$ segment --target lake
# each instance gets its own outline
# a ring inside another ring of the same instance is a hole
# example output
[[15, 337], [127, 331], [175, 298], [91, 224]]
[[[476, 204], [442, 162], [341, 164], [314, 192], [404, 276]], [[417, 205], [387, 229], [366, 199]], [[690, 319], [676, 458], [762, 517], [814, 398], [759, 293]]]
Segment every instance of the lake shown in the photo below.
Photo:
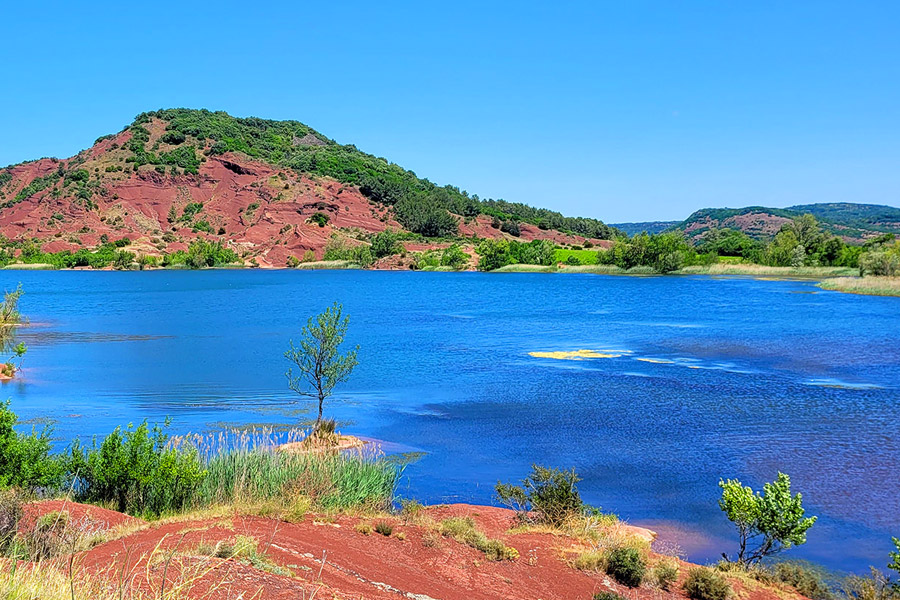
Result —
[[[495, 482], [525, 477], [532, 463], [578, 469], [584, 499], [678, 543], [694, 561], [712, 560], [736, 548], [731, 526], [717, 506], [719, 478], [738, 478], [755, 488], [784, 470], [818, 522], [810, 531], [807, 544], [786, 554], [854, 572], [886, 563], [891, 535], [900, 536], [900, 391], [900, 299], [847, 295], [819, 290], [810, 282], [741, 278], [337, 271], [212, 270], [135, 272], [0, 272], [1, 287], [25, 286], [21, 308], [32, 324], [20, 332], [29, 349], [20, 379], [2, 386], [19, 416], [31, 424], [51, 423], [60, 448], [73, 438], [106, 434], [119, 424], [171, 418], [172, 433], [211, 431], [234, 425], [299, 423], [307, 405], [286, 388], [284, 351], [311, 315], [340, 300], [351, 319], [348, 341], [360, 345], [359, 366], [326, 411], [341, 420], [343, 431], [382, 440], [385, 451], [422, 453], [406, 470], [400, 493], [428, 502], [491, 503]], [[610, 356], [575, 361], [531, 356], [530, 352], [556, 352], [593, 349]]]

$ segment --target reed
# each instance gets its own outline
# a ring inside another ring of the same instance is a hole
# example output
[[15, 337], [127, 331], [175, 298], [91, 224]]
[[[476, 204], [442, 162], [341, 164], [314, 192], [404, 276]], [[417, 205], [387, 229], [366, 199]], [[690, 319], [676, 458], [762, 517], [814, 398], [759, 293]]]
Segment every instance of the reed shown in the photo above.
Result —
[[315, 506], [324, 510], [349, 511], [353, 510], [372, 511], [390, 509], [402, 470], [396, 463], [386, 460], [378, 448], [344, 452], [311, 446], [309, 451], [295, 452], [281, 451], [279, 446], [305, 440], [307, 432], [295, 428], [284, 432], [264, 428], [247, 431], [230, 431], [208, 436], [195, 436], [174, 440], [175, 444], [188, 445], [198, 451], [206, 473], [196, 492], [194, 504], [198, 507], [274, 502], [286, 508], [292, 506], [300, 496], [309, 498]]
[[828, 279], [819, 283], [818, 287], [827, 290], [855, 294], [889, 296], [900, 296], [900, 277], [841, 277]]

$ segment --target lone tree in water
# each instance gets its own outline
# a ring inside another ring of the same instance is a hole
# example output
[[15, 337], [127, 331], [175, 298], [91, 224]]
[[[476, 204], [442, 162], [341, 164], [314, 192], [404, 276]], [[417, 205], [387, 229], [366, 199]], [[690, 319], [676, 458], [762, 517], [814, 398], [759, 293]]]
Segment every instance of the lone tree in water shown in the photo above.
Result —
[[343, 343], [350, 318], [342, 316], [342, 306], [336, 303], [323, 313], [310, 318], [303, 330], [298, 347], [290, 340], [290, 349], [285, 352], [285, 357], [296, 365], [297, 375], [292, 366], [286, 374], [290, 389], [303, 396], [318, 398], [318, 413], [314, 428], [313, 435], [318, 433], [322, 423], [324, 401], [332, 395], [334, 387], [339, 383], [348, 379], [354, 367], [358, 364], [357, 357], [358, 346], [344, 354], [339, 354], [339, 346]]

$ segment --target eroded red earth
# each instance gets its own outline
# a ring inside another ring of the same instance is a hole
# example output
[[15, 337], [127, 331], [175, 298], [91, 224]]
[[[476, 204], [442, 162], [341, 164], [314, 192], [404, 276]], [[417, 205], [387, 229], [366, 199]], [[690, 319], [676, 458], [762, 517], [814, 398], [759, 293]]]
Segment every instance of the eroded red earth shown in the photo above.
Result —
[[[132, 243], [128, 250], [140, 254], [154, 255], [186, 248], [193, 239], [200, 238], [224, 241], [248, 260], [254, 258], [261, 266], [284, 267], [289, 257], [302, 258], [309, 250], [322, 260], [325, 245], [334, 232], [353, 238], [355, 229], [365, 234], [400, 227], [387, 207], [372, 203], [355, 187], [327, 178], [312, 178], [234, 153], [211, 157], [201, 164], [198, 175], [158, 173], [152, 165], [141, 166], [135, 173], [125, 159], [131, 154], [123, 148], [132, 134], [126, 130], [67, 160], [43, 159], [9, 168], [12, 179], [0, 185], [0, 203], [11, 200], [38, 177], [52, 176], [59, 168], [85, 169], [100, 182], [89, 203], [77, 197], [77, 186], [64, 186], [62, 180], [0, 211], [0, 233], [10, 239], [39, 238], [46, 253], [98, 246], [103, 236], [112, 241], [127, 237]], [[559, 243], [583, 244], [586, 239], [523, 224], [520, 240], [549, 239]], [[509, 237], [490, 225], [490, 218], [481, 216], [466, 223], [460, 220], [460, 235], [492, 238]], [[165, 131], [165, 123], [156, 121], [147, 126], [154, 144]], [[204, 208], [194, 218], [181, 219], [186, 205], [201, 202]], [[323, 228], [309, 219], [317, 211], [329, 215], [329, 222]], [[386, 261], [382, 268], [409, 268], [397, 261]], [[202, 220], [210, 231], [197, 230], [194, 226]], [[597, 246], [607, 243], [593, 240]]]
[[[183, 586], [189, 598], [283, 600], [320, 598], [365, 600], [521, 600], [590, 599], [595, 592], [612, 590], [632, 599], [660, 600], [685, 598], [676, 584], [669, 593], [647, 585], [632, 590], [616, 583], [604, 574], [576, 570], [567, 562], [579, 543], [563, 536], [541, 533], [509, 533], [516, 522], [512, 511], [490, 507], [463, 505], [438, 506], [426, 509], [432, 523], [451, 516], [470, 516], [489, 537], [500, 539], [520, 552], [518, 559], [492, 563], [480, 551], [436, 533], [433, 525], [417, 524], [395, 517], [366, 520], [371, 524], [383, 520], [394, 526], [390, 537], [357, 531], [358, 517], [310, 515], [295, 523], [249, 515], [234, 515], [148, 524], [105, 510], [69, 503], [41, 503], [30, 506], [28, 515], [60, 510], [71, 511], [73, 520], [86, 517], [119, 529], [118, 537], [77, 555], [75, 562], [79, 577], [106, 580], [110, 589], [159, 589], [165, 586]], [[255, 540], [265, 561], [215, 557], [211, 549], [235, 542], [239, 535]], [[750, 600], [787, 600], [800, 597], [786, 589], [749, 588], [736, 581], [740, 597]], [[680, 561], [680, 579], [684, 578], [690, 565]], [[648, 535], [648, 531], [632, 527], [634, 535]], [[59, 557], [60, 568], [67, 568], [67, 557]]]

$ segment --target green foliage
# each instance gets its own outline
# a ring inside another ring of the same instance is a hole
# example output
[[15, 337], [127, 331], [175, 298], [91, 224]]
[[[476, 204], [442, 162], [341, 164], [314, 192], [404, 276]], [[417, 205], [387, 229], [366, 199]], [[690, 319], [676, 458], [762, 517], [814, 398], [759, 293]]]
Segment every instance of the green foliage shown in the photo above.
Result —
[[[343, 317], [342, 305], [336, 303], [322, 313], [309, 319], [307, 325], [303, 328], [299, 345], [295, 347], [293, 341], [289, 342], [291, 348], [283, 354], [293, 365], [286, 374], [290, 388], [299, 395], [318, 399], [318, 414], [314, 429], [314, 434], [318, 432], [322, 423], [323, 405], [326, 399], [331, 396], [336, 385], [348, 379], [357, 363], [358, 346], [342, 355], [339, 351], [347, 332], [350, 317]], [[294, 366], [298, 375], [294, 375]]]
[[693, 568], [688, 572], [688, 576], [683, 584], [683, 589], [687, 596], [693, 600], [727, 600], [731, 597], [733, 593], [730, 585], [723, 576], [708, 568], [702, 567]]
[[[738, 528], [740, 548], [735, 561], [742, 565], [752, 565], [766, 557], [806, 542], [806, 532], [816, 522], [816, 517], [805, 517], [801, 494], [791, 495], [789, 476], [779, 472], [775, 482], [765, 484], [762, 495], [743, 485], [737, 480], [720, 481], [722, 496], [719, 507]], [[747, 547], [752, 543], [756, 544], [754, 548]]]
[[160, 426], [149, 427], [146, 421], [137, 427], [117, 428], [98, 445], [96, 438], [90, 448], [83, 447], [77, 440], [70, 446], [68, 471], [75, 476], [74, 488], [76, 500], [95, 503], [114, 503], [118, 511], [136, 515], [158, 516], [165, 513], [182, 510], [188, 506], [196, 488], [206, 476], [197, 452], [192, 449], [176, 449], [168, 446], [168, 436]]
[[583, 516], [591, 508], [583, 503], [577, 488], [577, 483], [580, 479], [573, 469], [568, 471], [533, 465], [531, 474], [523, 480], [519, 486], [497, 482], [495, 489], [499, 501], [516, 511], [521, 520], [539, 522], [554, 526], [560, 526], [573, 517]]
[[330, 216], [326, 213], [320, 212], [316, 212], [308, 218], [309, 222], [316, 224], [321, 228], [323, 228], [327, 225], [330, 220]]
[[596, 239], [612, 239], [620, 232], [596, 219], [565, 217], [560, 213], [544, 209], [536, 208], [519, 203], [512, 203], [501, 200], [481, 200], [481, 212], [501, 220], [510, 220], [514, 219], [536, 225], [542, 229], [554, 229]]
[[553, 261], [557, 263], [588, 265], [598, 263], [598, 255], [597, 251], [589, 250], [585, 249], [581, 250], [567, 249], [560, 248], [555, 250]]
[[56, 490], [61, 486], [63, 469], [60, 461], [50, 455], [50, 436], [51, 430], [47, 427], [37, 434], [33, 429], [29, 436], [16, 431], [15, 426], [19, 420], [17, 416], [9, 407], [9, 400], [0, 404], [0, 488], [15, 487], [30, 490], [41, 488]]
[[468, 263], [469, 259], [469, 255], [464, 252], [458, 244], [452, 244], [452, 245], [444, 249], [441, 255], [440, 262], [441, 266], [450, 267], [456, 270], [464, 268]]
[[35, 178], [21, 190], [11, 199], [0, 204], [0, 209], [9, 207], [21, 202], [46, 189], [53, 186], [59, 181], [60, 177], [58, 171], [41, 177]]
[[833, 600], [834, 594], [825, 580], [827, 574], [822, 568], [807, 562], [797, 561], [787, 561], [776, 563], [772, 569], [772, 573], [775, 579], [792, 587], [803, 596], [811, 600]]
[[679, 570], [677, 561], [665, 560], [658, 563], [653, 569], [653, 578], [656, 586], [665, 591], [669, 591], [672, 585], [677, 581]]
[[371, 252], [376, 259], [397, 254], [402, 251], [402, 246], [399, 242], [399, 234], [391, 229], [387, 229], [372, 236], [371, 241]]
[[699, 255], [679, 231], [652, 235], [642, 233], [628, 240], [617, 240], [610, 249], [598, 251], [598, 263], [613, 265], [626, 270], [638, 267], [649, 267], [660, 274], [678, 270], [686, 265], [707, 264], [715, 261], [715, 255]]
[[502, 239], [485, 239], [475, 248], [480, 257], [477, 268], [482, 271], [491, 271], [510, 264], [512, 260], [509, 251], [509, 241]]
[[534, 240], [528, 243], [488, 238], [480, 242], [476, 248], [476, 252], [481, 256], [478, 265], [478, 269], [484, 271], [491, 271], [510, 264], [530, 264], [550, 266], [554, 263], [557, 248], [550, 240]]
[[619, 583], [631, 587], [638, 587], [642, 582], [647, 570], [646, 562], [640, 551], [635, 548], [625, 547], [613, 548], [607, 559], [606, 571], [611, 576]]
[[[185, 223], [190, 223], [194, 218], [198, 214], [203, 210], [204, 204], [201, 202], [190, 202], [183, 207], [182, 215], [177, 220], [178, 222]], [[172, 209], [174, 212], [174, 205]]]
[[0, 307], [0, 326], [15, 325], [22, 323], [22, 318], [18, 308], [19, 301], [24, 293], [21, 283], [19, 283], [14, 291], [4, 291], [4, 298]]
[[895, 571], [900, 576], [900, 539], [892, 536], [892, 541], [895, 547], [895, 551], [889, 553], [889, 561], [888, 568]]
[[317, 505], [326, 510], [348, 510], [358, 508], [387, 511], [390, 507], [401, 472], [395, 463], [379, 459], [369, 460], [360, 456], [340, 453], [305, 454], [272, 451], [264, 448], [216, 453], [205, 464], [207, 475], [198, 487], [196, 505], [204, 506], [241, 501], [262, 501], [282, 499], [299, 495], [315, 499]]
[[711, 229], [703, 234], [696, 250], [701, 253], [713, 253], [719, 256], [743, 257], [748, 258], [760, 250], [761, 244], [742, 231], [727, 229]]
[[861, 276], [896, 276], [900, 275], [900, 241], [897, 241], [892, 244], [883, 243], [872, 246], [860, 255], [858, 261]]
[[592, 595], [592, 600], [627, 600], [626, 598], [616, 593], [612, 592], [599, 592]]
[[[339, 145], [298, 121], [273, 121], [255, 118], [235, 118], [223, 112], [212, 112], [205, 110], [168, 109], [140, 114], [130, 128], [133, 136], [127, 147], [133, 154], [128, 160], [137, 164], [177, 164], [190, 173], [197, 163], [192, 144], [202, 148], [209, 144], [209, 155], [237, 152], [303, 173], [334, 178], [343, 183], [358, 186], [361, 192], [374, 202], [392, 206], [397, 219], [408, 230], [430, 237], [455, 236], [459, 230], [456, 216], [471, 217], [479, 214], [502, 215], [506, 231], [517, 235], [519, 220], [547, 228], [552, 227], [591, 237], [609, 239], [615, 231], [596, 219], [566, 218], [559, 213], [498, 200], [481, 201], [453, 186], [439, 186], [382, 158], [362, 152], [352, 145]], [[152, 119], [160, 119], [168, 123], [161, 141], [177, 146], [175, 150], [158, 157], [144, 149], [150, 134], [142, 125]]]
[[202, 239], [198, 239], [191, 242], [187, 251], [179, 251], [164, 255], [163, 260], [163, 266], [173, 266], [182, 265], [196, 269], [207, 267], [217, 267], [241, 262], [239, 257], [232, 249], [225, 247], [221, 241], [210, 242]]

